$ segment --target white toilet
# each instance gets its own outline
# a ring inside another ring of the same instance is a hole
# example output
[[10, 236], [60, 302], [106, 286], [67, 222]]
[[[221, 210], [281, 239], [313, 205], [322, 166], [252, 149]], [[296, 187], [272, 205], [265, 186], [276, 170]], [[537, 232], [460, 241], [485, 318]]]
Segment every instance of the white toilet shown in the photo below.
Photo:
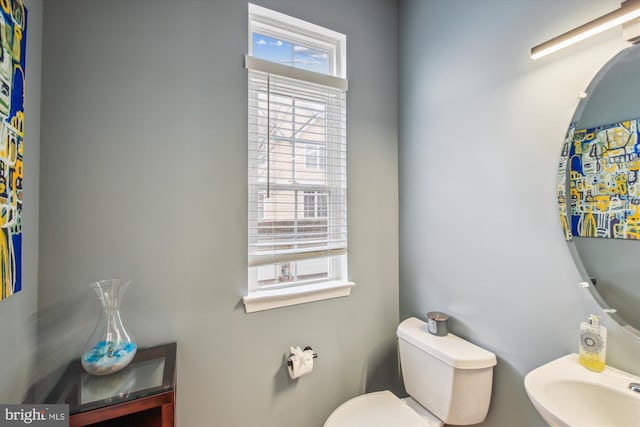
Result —
[[497, 362], [494, 354], [450, 333], [442, 338], [428, 333], [428, 324], [416, 318], [409, 318], [398, 325], [399, 354], [405, 388], [411, 397], [400, 399], [389, 391], [373, 392], [350, 399], [334, 410], [325, 423], [325, 427], [385, 426], [402, 427], [425, 426], [462, 425], [477, 424], [484, 420], [488, 412], [492, 388], [493, 367]]

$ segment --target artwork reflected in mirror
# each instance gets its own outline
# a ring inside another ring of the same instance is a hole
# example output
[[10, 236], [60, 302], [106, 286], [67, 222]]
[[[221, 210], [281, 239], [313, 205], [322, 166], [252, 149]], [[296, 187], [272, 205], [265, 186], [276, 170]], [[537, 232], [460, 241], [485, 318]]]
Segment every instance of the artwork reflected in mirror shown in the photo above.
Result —
[[638, 134], [638, 118], [588, 129], [573, 130], [569, 148], [569, 183], [571, 230], [573, 236], [600, 238], [627, 239], [640, 239], [640, 150]]

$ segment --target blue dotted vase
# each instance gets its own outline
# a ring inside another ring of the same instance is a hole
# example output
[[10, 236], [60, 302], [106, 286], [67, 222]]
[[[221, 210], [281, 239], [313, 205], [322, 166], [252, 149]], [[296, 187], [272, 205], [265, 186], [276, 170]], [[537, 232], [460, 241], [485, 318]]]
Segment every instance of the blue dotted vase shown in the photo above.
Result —
[[120, 315], [119, 306], [123, 294], [132, 281], [122, 282], [118, 279], [110, 279], [96, 282], [90, 284], [98, 296], [101, 306], [101, 314], [97, 324], [82, 353], [81, 360], [82, 365], [87, 372], [94, 375], [106, 375], [114, 373], [124, 368], [131, 362], [137, 351], [137, 346], [133, 337], [125, 328]]

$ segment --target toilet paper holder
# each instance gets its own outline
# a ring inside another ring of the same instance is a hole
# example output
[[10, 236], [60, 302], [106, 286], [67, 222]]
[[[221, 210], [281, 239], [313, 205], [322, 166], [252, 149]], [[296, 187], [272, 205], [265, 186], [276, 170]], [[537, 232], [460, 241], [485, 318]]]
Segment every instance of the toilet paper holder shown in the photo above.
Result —
[[[318, 356], [316, 352], [313, 352], [313, 351], [312, 347], [308, 346], [307, 346], [305, 347], [304, 347], [303, 351], [311, 350], [313, 353], [313, 357], [315, 360]], [[291, 360], [287, 360], [287, 366], [291, 367], [293, 366], [293, 362]]]

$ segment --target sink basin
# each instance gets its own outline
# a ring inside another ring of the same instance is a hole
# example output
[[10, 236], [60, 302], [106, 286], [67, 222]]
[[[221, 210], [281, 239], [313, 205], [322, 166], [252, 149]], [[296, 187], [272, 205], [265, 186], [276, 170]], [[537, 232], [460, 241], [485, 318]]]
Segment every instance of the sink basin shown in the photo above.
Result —
[[553, 427], [599, 427], [603, 426], [620, 427], [640, 427], [640, 392], [629, 390], [629, 383], [640, 383], [640, 378], [620, 370], [607, 366], [603, 372], [598, 373], [590, 371], [579, 364], [577, 354], [569, 354], [533, 370], [526, 375], [524, 381], [526, 391], [532, 403], [548, 424]]

